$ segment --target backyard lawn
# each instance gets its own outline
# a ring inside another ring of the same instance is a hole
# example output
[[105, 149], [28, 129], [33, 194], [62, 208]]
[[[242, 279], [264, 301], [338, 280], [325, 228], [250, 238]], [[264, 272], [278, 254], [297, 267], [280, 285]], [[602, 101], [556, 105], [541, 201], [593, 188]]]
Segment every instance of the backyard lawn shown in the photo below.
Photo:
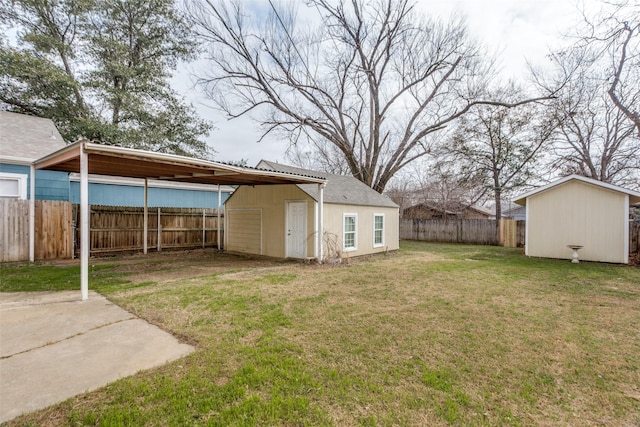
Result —
[[[191, 356], [122, 380], [38, 412], [17, 418], [9, 426], [63, 425], [220, 425], [365, 425], [505, 425], [640, 426], [640, 268], [636, 267], [525, 258], [520, 249], [404, 242], [397, 253], [350, 260], [342, 265], [313, 265], [237, 257], [205, 251], [92, 261], [90, 287], [126, 309], [198, 348]], [[78, 288], [78, 266], [72, 265], [2, 265], [1, 291]]]

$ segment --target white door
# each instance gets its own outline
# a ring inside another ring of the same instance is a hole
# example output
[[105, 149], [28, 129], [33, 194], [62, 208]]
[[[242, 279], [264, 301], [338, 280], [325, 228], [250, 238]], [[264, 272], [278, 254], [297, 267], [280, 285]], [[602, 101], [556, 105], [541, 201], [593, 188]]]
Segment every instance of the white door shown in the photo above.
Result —
[[306, 231], [307, 201], [287, 201], [287, 211], [285, 228], [286, 250], [286, 258], [306, 258]]

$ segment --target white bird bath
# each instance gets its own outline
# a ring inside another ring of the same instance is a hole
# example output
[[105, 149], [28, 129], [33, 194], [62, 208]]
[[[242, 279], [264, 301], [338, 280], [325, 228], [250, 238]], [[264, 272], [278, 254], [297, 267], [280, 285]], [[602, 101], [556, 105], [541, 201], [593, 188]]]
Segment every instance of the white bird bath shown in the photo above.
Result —
[[582, 248], [584, 246], [578, 245], [567, 245], [567, 247], [573, 250], [571, 263], [579, 263], [579, 257], [578, 250]]

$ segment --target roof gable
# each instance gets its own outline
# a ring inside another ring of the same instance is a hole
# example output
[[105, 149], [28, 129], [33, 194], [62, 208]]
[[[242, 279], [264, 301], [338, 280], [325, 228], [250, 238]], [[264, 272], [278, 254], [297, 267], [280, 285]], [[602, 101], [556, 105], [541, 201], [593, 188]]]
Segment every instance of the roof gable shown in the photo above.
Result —
[[0, 111], [0, 158], [3, 160], [11, 160], [29, 163], [62, 148], [66, 145], [62, 137], [55, 126], [52, 120], [28, 115], [4, 111]]
[[553, 188], [571, 181], [576, 180], [591, 185], [603, 188], [609, 190], [629, 195], [630, 197], [630, 204], [640, 201], [640, 193], [632, 190], [627, 189], [611, 184], [589, 178], [574, 174], [573, 174], [523, 194], [514, 199], [514, 203], [525, 206], [527, 198], [546, 191], [553, 189]]
[[[323, 199], [324, 203], [367, 206], [389, 207], [398, 208], [398, 205], [385, 196], [377, 192], [352, 176], [339, 175], [309, 170], [281, 164], [264, 160], [260, 160], [256, 168], [305, 175], [310, 175], [323, 177], [327, 180], [323, 195]], [[318, 186], [314, 184], [298, 184], [298, 187], [316, 201], [319, 201]]]

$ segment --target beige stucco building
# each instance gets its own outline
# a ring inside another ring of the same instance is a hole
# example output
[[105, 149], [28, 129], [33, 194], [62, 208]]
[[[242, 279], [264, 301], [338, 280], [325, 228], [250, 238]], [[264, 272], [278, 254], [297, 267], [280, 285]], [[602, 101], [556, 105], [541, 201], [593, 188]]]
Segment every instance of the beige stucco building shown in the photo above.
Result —
[[568, 246], [583, 246], [579, 250], [579, 259], [583, 260], [616, 263], [629, 263], [629, 206], [640, 201], [640, 193], [577, 175], [571, 175], [520, 196], [513, 202], [526, 207], [526, 235], [525, 254], [529, 256], [565, 259], [571, 259], [573, 251]]
[[365, 255], [399, 249], [399, 207], [389, 199], [373, 190], [353, 177], [328, 174], [262, 161], [256, 167], [263, 169], [326, 178], [326, 185], [321, 190], [319, 185], [311, 184], [264, 186], [239, 186], [225, 204], [225, 251], [236, 252], [283, 258], [318, 258], [322, 250], [322, 259]]

